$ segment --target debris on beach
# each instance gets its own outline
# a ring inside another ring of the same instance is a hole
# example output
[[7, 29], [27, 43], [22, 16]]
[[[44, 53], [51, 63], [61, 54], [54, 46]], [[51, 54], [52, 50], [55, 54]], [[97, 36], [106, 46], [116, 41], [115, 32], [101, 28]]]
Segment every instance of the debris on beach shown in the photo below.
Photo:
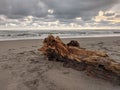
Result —
[[84, 71], [87, 75], [95, 77], [104, 79], [105, 80], [110, 81], [114, 83], [120, 84], [120, 63], [119, 63], [114, 60], [109, 58], [109, 57], [106, 53], [97, 51], [91, 51], [81, 47], [80, 46], [79, 42], [73, 40], [68, 43], [69, 44], [64, 44], [61, 39], [57, 36], [57, 37], [52, 36], [54, 35], [49, 35], [48, 37], [44, 39], [43, 44], [43, 46], [39, 49], [38, 50], [42, 52], [46, 57], [47, 55], [48, 60], [52, 61], [56, 61], [63, 62], [63, 64], [65, 67], [69, 67], [75, 69], [75, 70]]

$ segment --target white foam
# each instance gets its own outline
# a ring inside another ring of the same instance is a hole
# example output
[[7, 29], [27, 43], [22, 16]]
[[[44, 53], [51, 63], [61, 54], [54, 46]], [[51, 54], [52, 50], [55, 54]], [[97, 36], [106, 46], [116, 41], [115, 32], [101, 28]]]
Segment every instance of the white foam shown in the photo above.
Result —
[[[97, 35], [80, 35], [82, 36], [78, 35], [64, 34], [52, 34], [55, 36], [59, 36], [61, 38], [89, 38], [102, 37], [119, 37], [120, 35], [120, 34], [111, 34]], [[17, 40], [28, 40], [32, 39], [30, 40], [37, 39], [43, 39], [49, 35], [47, 34], [43, 34], [42, 36], [38, 37], [30, 37], [16, 38], [0, 38], [0, 41], [4, 41]]]

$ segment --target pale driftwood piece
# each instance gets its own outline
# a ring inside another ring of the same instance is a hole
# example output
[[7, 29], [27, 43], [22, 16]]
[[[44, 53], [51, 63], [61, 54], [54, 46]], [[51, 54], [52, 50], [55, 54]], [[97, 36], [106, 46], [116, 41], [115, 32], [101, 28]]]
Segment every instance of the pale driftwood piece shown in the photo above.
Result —
[[91, 51], [84, 49], [80, 47], [78, 42], [76, 41], [72, 41], [66, 45], [62, 41], [57, 35], [56, 39], [54, 36], [50, 35], [48, 37], [44, 39], [43, 46], [38, 50], [43, 52], [42, 53], [48, 57], [48, 60], [64, 62], [64, 66], [73, 68], [74, 69], [82, 71], [85, 71], [87, 74], [88, 75], [104, 79], [110, 81], [120, 84], [120, 63], [117, 62], [109, 58], [109, 57], [106, 53], [100, 52]]

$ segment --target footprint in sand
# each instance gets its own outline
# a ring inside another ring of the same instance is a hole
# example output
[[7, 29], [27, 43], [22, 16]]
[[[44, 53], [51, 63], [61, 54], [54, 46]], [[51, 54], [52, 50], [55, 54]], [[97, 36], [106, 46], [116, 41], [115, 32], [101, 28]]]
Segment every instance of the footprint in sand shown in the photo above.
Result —
[[25, 81], [24, 84], [31, 90], [37, 90], [39, 83], [39, 79], [32, 79], [34, 80]]
[[8, 51], [14, 50], [16, 49], [8, 49]]
[[38, 47], [36, 46], [31, 46], [34, 47]]
[[8, 64], [5, 64], [1, 65], [2, 69], [5, 69], [3, 70], [7, 69], [11, 69], [12, 67], [12, 66]]
[[28, 47], [20, 47], [20, 49], [24, 49]]
[[71, 73], [69, 72], [63, 72], [63, 74], [66, 74], [64, 75]]

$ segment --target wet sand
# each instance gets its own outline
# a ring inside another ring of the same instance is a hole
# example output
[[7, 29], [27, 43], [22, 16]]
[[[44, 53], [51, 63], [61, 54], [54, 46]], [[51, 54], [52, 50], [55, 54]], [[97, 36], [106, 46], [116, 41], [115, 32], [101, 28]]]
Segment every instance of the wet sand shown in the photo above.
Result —
[[[36, 50], [42, 46], [42, 40], [17, 40], [15, 41], [0, 41], [0, 90], [120, 90], [120, 86], [112, 84], [112, 83], [105, 81], [101, 79], [95, 78], [88, 76], [83, 72], [77, 71], [73, 69], [63, 67], [62, 63], [58, 62], [48, 61], [46, 57]], [[120, 62], [120, 37], [111, 37], [107, 38], [84, 38], [78, 39], [80, 38], [74, 39], [62, 39], [65, 43], [69, 42], [71, 40], [76, 40], [80, 42], [80, 46], [87, 49], [95, 51], [101, 51], [105, 52], [112, 58], [118, 62]]]

